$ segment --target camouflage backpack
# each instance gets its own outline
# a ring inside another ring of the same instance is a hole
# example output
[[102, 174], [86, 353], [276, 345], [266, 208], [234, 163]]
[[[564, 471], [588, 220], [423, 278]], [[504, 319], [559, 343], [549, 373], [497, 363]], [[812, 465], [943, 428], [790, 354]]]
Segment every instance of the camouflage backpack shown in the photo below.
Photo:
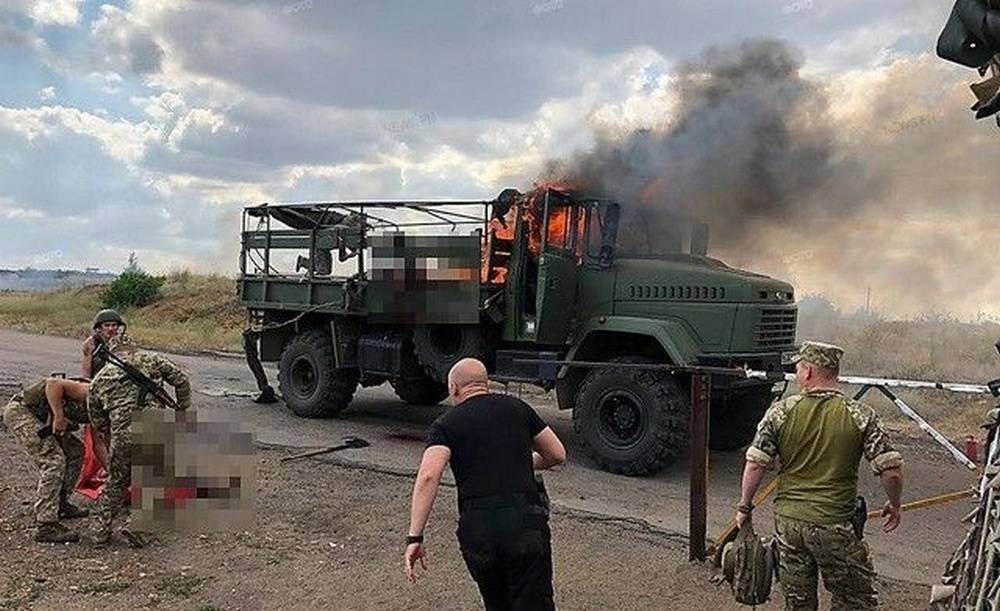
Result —
[[738, 533], [735, 539], [723, 548], [722, 562], [725, 578], [730, 583], [736, 602], [748, 605], [756, 605], [765, 603], [769, 597], [774, 576], [774, 556], [770, 546], [765, 544], [755, 533], [751, 524], [747, 523]]

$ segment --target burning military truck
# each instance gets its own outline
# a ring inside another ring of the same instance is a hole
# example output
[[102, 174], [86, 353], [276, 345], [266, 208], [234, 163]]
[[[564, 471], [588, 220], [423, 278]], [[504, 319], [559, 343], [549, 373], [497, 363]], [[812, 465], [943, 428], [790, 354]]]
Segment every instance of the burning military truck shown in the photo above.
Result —
[[[335, 202], [253, 206], [244, 210], [239, 294], [252, 319], [246, 349], [262, 390], [270, 391], [257, 360], [278, 362], [280, 391], [289, 409], [303, 417], [329, 417], [348, 407], [357, 388], [390, 383], [403, 402], [432, 405], [447, 397], [446, 374], [457, 359], [472, 355], [484, 361], [495, 380], [533, 384], [554, 391], [559, 408], [573, 410], [574, 426], [593, 460], [609, 471], [633, 475], [654, 473], [675, 459], [688, 441], [689, 379], [662, 371], [613, 365], [637, 362], [739, 367], [778, 371], [795, 340], [797, 314], [792, 287], [785, 282], [730, 267], [708, 256], [708, 227], [694, 223], [690, 235], [681, 235], [676, 226], [623, 225], [619, 202], [543, 187], [524, 194], [509, 188], [492, 201]], [[761, 380], [715, 379], [710, 436], [714, 449], [735, 449], [748, 443], [764, 410], [781, 389]], [[576, 367], [573, 363], [608, 363], [607, 367]]]

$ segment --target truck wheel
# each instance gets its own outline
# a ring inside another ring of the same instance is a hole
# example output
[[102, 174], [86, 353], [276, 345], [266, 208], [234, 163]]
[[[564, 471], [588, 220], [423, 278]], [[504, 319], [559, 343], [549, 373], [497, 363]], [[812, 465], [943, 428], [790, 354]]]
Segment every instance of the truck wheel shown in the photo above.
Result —
[[299, 333], [287, 343], [282, 353], [279, 364], [279, 387], [286, 404], [297, 416], [309, 418], [330, 417], [343, 410], [350, 403], [358, 383], [359, 373], [355, 368], [335, 368], [332, 343], [328, 332], [318, 329]]
[[773, 394], [770, 386], [760, 386], [732, 393], [726, 402], [712, 406], [709, 446], [712, 450], [727, 451], [740, 449], [750, 444], [755, 436], [757, 426], [773, 399]]
[[409, 404], [416, 405], [438, 405], [448, 394], [447, 385], [422, 375], [418, 377], [409, 377], [396, 380], [391, 383], [398, 397]]
[[619, 368], [593, 369], [581, 383], [573, 413], [574, 428], [583, 441], [588, 454], [603, 468], [612, 472], [630, 475], [645, 475], [654, 473], [675, 460], [680, 450], [686, 445], [690, 402], [687, 391], [678, 380], [663, 373], [649, 370]]
[[432, 379], [442, 383], [446, 382], [448, 373], [455, 362], [464, 357], [472, 357], [483, 361], [491, 370], [494, 346], [481, 327], [469, 325], [425, 325], [416, 328], [413, 333], [414, 350], [425, 371]]

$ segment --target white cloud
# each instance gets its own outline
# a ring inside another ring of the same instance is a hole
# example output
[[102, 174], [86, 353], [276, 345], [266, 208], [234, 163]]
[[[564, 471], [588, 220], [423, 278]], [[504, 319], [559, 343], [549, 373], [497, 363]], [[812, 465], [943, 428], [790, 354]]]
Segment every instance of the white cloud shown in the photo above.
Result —
[[53, 100], [56, 96], [56, 92], [55, 87], [51, 86], [42, 88], [38, 93], [40, 101], [47, 102]]
[[69, 26], [76, 24], [80, 17], [80, 10], [83, 0], [0, 0], [0, 9], [11, 11], [27, 16], [41, 24]]
[[11, 198], [0, 196], [0, 217], [9, 220], [18, 220], [41, 219], [46, 216], [42, 211], [21, 207]]
[[152, 35], [150, 30], [133, 11], [128, 11], [112, 5], [102, 5], [100, 17], [91, 24], [91, 35], [96, 44], [94, 48], [94, 61], [106, 71], [114, 73], [129, 71], [139, 75], [155, 73], [160, 70], [163, 58], [163, 51]]
[[0, 127], [21, 134], [29, 141], [39, 137], [51, 136], [63, 128], [77, 134], [87, 136], [96, 140], [107, 154], [118, 160], [129, 163], [135, 162], [141, 155], [147, 142], [155, 135], [155, 130], [146, 122], [135, 124], [121, 119], [113, 121], [101, 116], [71, 107], [57, 106], [46, 106], [35, 108], [11, 108], [0, 106]]

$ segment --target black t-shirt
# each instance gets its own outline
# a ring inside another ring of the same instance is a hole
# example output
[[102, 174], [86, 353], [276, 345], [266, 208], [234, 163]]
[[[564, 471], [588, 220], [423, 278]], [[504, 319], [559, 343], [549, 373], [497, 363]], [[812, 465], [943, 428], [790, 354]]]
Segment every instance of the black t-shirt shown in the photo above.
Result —
[[460, 503], [468, 499], [515, 493], [533, 493], [536, 489], [532, 461], [532, 439], [548, 426], [528, 404], [512, 396], [493, 394], [485, 394], [472, 397], [450, 409], [432, 424], [427, 437], [427, 446], [440, 445], [447, 446], [451, 452], [450, 463], [457, 485]]

